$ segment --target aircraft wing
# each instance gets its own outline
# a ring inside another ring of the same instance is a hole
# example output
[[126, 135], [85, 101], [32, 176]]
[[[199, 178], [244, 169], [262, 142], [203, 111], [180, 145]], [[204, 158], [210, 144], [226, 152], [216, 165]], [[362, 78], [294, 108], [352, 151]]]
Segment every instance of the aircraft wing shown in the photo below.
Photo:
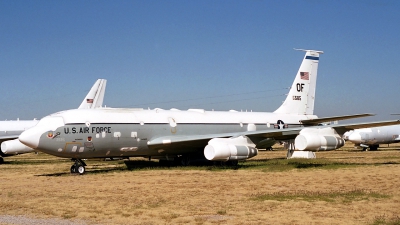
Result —
[[317, 125], [326, 122], [330, 122], [339, 120], [343, 120], [359, 118], [364, 117], [370, 116], [374, 116], [376, 114], [371, 114], [367, 113], [365, 114], [360, 114], [348, 115], [331, 117], [327, 117], [314, 119], [306, 120], [301, 120], [300, 122], [305, 125]]
[[337, 125], [339, 124], [333, 125], [328, 125], [328, 127], [331, 127], [335, 129], [339, 134], [343, 134], [347, 131], [356, 129], [367, 128], [377, 127], [384, 126], [396, 125], [400, 124], [400, 120], [392, 120], [390, 121], [385, 121], [373, 122], [359, 123], [349, 124], [345, 124]]
[[294, 139], [304, 127], [298, 127], [300, 128], [280, 129], [265, 130], [255, 131], [239, 132], [227, 133], [209, 134], [203, 135], [187, 135], [165, 136], [156, 138], [149, 141], [148, 144], [149, 148], [158, 149], [187, 148], [200, 147], [204, 148], [212, 138], [225, 138], [243, 136], [241, 135], [252, 137], [265, 138], [290, 139]]
[[[273, 138], [276, 140], [285, 140], [294, 139], [304, 127], [295, 127], [297, 128], [281, 129], [274, 129], [254, 131], [239, 132], [227, 133], [211, 134], [201, 135], [181, 135], [165, 136], [152, 139], [148, 141], [148, 146], [153, 149], [181, 149], [197, 147], [198, 148], [205, 147], [210, 140], [214, 138], [225, 138], [243, 136], [258, 138], [260, 139]], [[347, 131], [359, 128], [374, 127], [380, 126], [395, 125], [400, 124], [400, 120], [390, 120], [392, 121], [370, 122], [361, 123], [343, 124], [336, 124], [324, 126], [315, 126], [310, 128], [330, 127], [336, 130], [337, 134], [342, 134]]]
[[[296, 127], [298, 128], [284, 129], [268, 130], [252, 131], [240, 133], [236, 133], [235, 137], [236, 136], [245, 135], [251, 137], [256, 137], [273, 138], [277, 140], [285, 140], [295, 138], [304, 127]], [[334, 124], [323, 126], [311, 126], [308, 128], [315, 128], [330, 127], [336, 130], [337, 133], [341, 135], [347, 131], [362, 128], [367, 128], [383, 126], [396, 125], [400, 124], [400, 120], [389, 120], [391, 121], [368, 122], [359, 123], [341, 124]]]
[[15, 139], [19, 137], [19, 135], [13, 134], [15, 135], [0, 136], [0, 143], [4, 141]]

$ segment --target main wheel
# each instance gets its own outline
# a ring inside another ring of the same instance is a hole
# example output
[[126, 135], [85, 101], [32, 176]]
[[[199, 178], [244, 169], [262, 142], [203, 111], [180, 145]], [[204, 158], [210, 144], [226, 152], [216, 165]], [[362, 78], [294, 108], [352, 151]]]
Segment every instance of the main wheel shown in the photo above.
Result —
[[183, 155], [175, 158], [176, 165], [181, 166], [189, 166], [190, 164], [190, 157], [186, 155]]
[[77, 168], [77, 172], [81, 175], [85, 173], [85, 167], [83, 165], [79, 165]]
[[180, 157], [180, 162], [182, 166], [189, 166], [191, 162], [190, 157], [188, 156], [184, 156], [186, 155]]
[[70, 169], [71, 174], [72, 173], [76, 173], [76, 166], [77, 165], [73, 164]]

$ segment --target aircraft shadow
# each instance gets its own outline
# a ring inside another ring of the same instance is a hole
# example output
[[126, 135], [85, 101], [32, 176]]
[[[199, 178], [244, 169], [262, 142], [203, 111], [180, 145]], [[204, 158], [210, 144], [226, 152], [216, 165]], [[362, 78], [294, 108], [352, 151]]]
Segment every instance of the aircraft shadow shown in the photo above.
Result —
[[190, 168], [195, 169], [197, 168], [202, 169], [210, 167], [228, 168], [235, 169], [239, 168], [243, 165], [228, 165], [223, 162], [216, 162], [205, 160], [199, 160], [197, 161], [192, 161], [191, 160], [190, 165], [183, 165], [172, 162], [161, 164], [159, 162], [149, 161], [124, 161], [125, 164], [128, 170], [132, 170], [153, 169], [160, 169], [179, 168]]
[[[172, 163], [168, 165], [161, 165], [157, 162], [153, 161], [142, 161], [138, 160], [130, 161], [125, 161], [117, 167], [108, 168], [97, 165], [95, 168], [90, 168], [85, 172], [88, 174], [102, 174], [111, 172], [126, 171], [158, 170], [178, 169], [199, 170], [235, 170], [257, 168], [262, 167], [266, 169], [270, 168], [273, 170], [276, 168], [281, 168], [285, 170], [296, 169], [323, 168], [355, 166], [372, 165], [379, 166], [377, 165], [400, 164], [399, 162], [387, 161], [387, 162], [364, 164], [366, 163], [352, 163], [340, 162], [303, 159], [294, 159], [288, 160], [285, 158], [280, 159], [263, 159], [247, 161], [236, 165], [227, 165], [211, 162], [206, 163], [202, 162], [194, 162], [190, 165], [186, 166], [178, 165]], [[34, 175], [37, 176], [53, 177], [68, 176], [79, 176], [79, 174], [72, 174], [68, 171], [64, 172]]]
[[[177, 165], [172, 163], [167, 165], [160, 165], [159, 162], [151, 161], [141, 161], [137, 160], [133, 161], [127, 161], [127, 160], [122, 163], [126, 165], [124, 167], [121, 163], [121, 166], [111, 168], [107, 168], [99, 166], [95, 168], [90, 168], [90, 164], [85, 173], [86, 174], [102, 174], [111, 172], [124, 171], [131, 171], [154, 170], [162, 170], [176, 168], [182, 168], [195, 169], [197, 168], [201, 170], [226, 169], [230, 169], [235, 170], [247, 167], [242, 165], [230, 166], [221, 164], [217, 165], [213, 163], [209, 163], [203, 164], [199, 162], [194, 162], [187, 166]], [[79, 174], [72, 174], [68, 171], [64, 172], [45, 174], [39, 174], [34, 176], [56, 177], [75, 175], [79, 176]]]
[[[128, 169], [124, 168], [102, 168], [98, 169], [93, 169], [86, 170], [85, 175], [86, 173], [93, 174], [98, 174], [112, 172], [121, 171], [125, 171]], [[71, 173], [68, 171], [64, 172], [55, 173], [45, 174], [39, 174], [34, 176], [42, 177], [40, 176], [48, 177], [52, 177], [69, 176], [78, 176], [81, 174], [75, 173]]]

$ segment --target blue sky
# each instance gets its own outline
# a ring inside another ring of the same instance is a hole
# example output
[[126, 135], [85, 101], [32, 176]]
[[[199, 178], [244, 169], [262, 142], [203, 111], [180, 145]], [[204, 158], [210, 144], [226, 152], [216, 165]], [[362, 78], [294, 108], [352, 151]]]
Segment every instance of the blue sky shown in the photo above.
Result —
[[294, 51], [293, 48], [322, 50], [326, 53], [320, 56], [316, 95], [315, 113], [320, 117], [361, 113], [377, 113], [375, 117], [363, 120], [375, 120], [398, 119], [392, 113], [399, 113], [400, 57], [400, 13], [400, 1], [389, 0], [375, 1], [319, 1], [315, 0], [273, 1], [252, 0], [244, 1], [212, 0], [190, 1], [185, 0], [155, 1], [74, 1], [36, 1], [0, 0], [0, 74], [1, 78], [0, 99], [0, 120], [40, 118], [54, 112], [78, 107], [88, 90], [98, 78], [108, 79], [104, 104], [111, 107], [170, 108], [203, 108], [207, 110], [231, 110], [274, 111], [285, 98], [305, 52]]

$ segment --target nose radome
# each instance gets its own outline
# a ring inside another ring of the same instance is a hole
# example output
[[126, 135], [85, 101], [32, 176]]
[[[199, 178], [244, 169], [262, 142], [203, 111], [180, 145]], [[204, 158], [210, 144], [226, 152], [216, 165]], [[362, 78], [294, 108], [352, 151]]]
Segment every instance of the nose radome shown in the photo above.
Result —
[[40, 133], [40, 129], [38, 129], [35, 127], [34, 127], [27, 130], [20, 134], [19, 139], [19, 141], [27, 146], [32, 148], [35, 149], [37, 148], [39, 144], [39, 140], [42, 133]]
[[357, 132], [353, 132], [353, 133], [349, 135], [348, 140], [353, 142], [354, 143], [360, 143], [361, 141], [361, 135]]
[[349, 131], [345, 132], [342, 136], [342, 138], [346, 141], [350, 140], [348, 139], [349, 137], [354, 131]]
[[19, 138], [20, 142], [34, 149], [37, 149], [39, 145], [40, 137], [41, 137], [43, 133], [50, 131], [54, 131], [59, 127], [63, 126], [64, 122], [62, 117], [53, 116], [49, 116], [42, 119], [40, 121], [37, 125], [27, 130], [20, 134]]

